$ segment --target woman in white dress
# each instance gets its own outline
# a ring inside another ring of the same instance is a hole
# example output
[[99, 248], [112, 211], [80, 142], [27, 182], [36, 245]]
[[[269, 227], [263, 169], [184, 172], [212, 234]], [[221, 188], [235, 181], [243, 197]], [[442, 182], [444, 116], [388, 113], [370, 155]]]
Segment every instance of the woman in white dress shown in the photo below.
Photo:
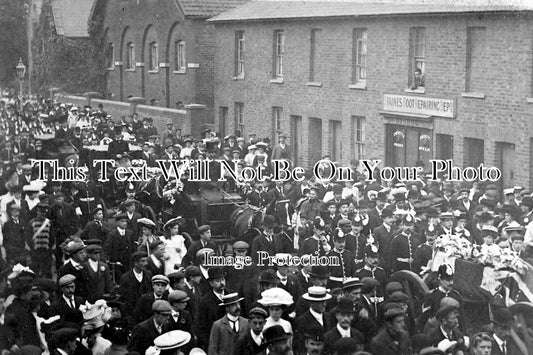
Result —
[[182, 219], [181, 217], [177, 217], [167, 221], [163, 228], [165, 232], [165, 253], [166, 257], [165, 264], [165, 274], [167, 275], [176, 271], [176, 269], [180, 266], [181, 262], [187, 251], [185, 244], [185, 239], [183, 235], [179, 234], [179, 230]]
[[293, 304], [293, 297], [285, 290], [279, 287], [276, 287], [266, 290], [261, 293], [261, 299], [258, 300], [258, 303], [264, 306], [268, 309], [269, 315], [263, 328], [263, 332], [268, 328], [278, 324], [283, 327], [285, 333], [290, 334], [289, 343], [292, 345], [293, 330], [291, 324], [288, 320], [281, 318], [287, 307]]

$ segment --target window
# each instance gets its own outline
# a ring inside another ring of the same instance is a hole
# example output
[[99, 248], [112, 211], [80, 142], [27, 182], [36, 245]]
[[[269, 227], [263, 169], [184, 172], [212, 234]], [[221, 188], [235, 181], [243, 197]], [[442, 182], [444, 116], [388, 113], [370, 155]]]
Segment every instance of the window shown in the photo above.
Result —
[[352, 83], [366, 85], [367, 63], [367, 29], [354, 29], [353, 34], [353, 54], [352, 77]]
[[235, 76], [239, 78], [244, 78], [245, 68], [245, 31], [236, 31], [235, 40]]
[[274, 77], [279, 78], [283, 78], [283, 62], [285, 51], [285, 34], [283, 30], [276, 30], [274, 33]]
[[272, 141], [275, 142], [276, 137], [276, 133], [282, 132], [281, 131], [282, 110], [282, 107], [272, 107]]
[[309, 81], [311, 82], [315, 81], [316, 72], [316, 68], [315, 68], [317, 61], [317, 43], [319, 42], [319, 38], [321, 30], [322, 29], [312, 29], [311, 31], [310, 44], [310, 66]]
[[156, 42], [152, 42], [149, 46], [149, 71], [154, 71], [154, 72], [158, 71], [159, 67], [158, 52], [158, 46]]
[[436, 151], [435, 158], [438, 159], [445, 160], [449, 159], [453, 159], [453, 146], [454, 138], [452, 135], [440, 134], [436, 134]]
[[244, 104], [240, 102], [235, 102], [234, 110], [235, 118], [235, 125], [239, 132], [239, 136], [243, 137], [244, 135], [244, 117], [243, 113], [244, 109]]
[[126, 69], [131, 70], [135, 70], [135, 47], [133, 43], [131, 42], [130, 41], [127, 45], [127, 58]]
[[219, 130], [220, 134], [222, 137], [225, 136], [226, 128], [226, 123], [228, 120], [228, 107], [222, 106], [220, 106], [219, 109]]
[[472, 138], [466, 138], [465, 136], [463, 146], [463, 168], [470, 167], [476, 167], [480, 165], [480, 164], [484, 162], [484, 140], [480, 139]]
[[109, 70], [113, 70], [115, 67], [114, 45], [113, 43], [108, 43], [108, 45], [106, 49], [106, 53], [107, 67]]
[[365, 157], [365, 118], [358, 116], [352, 116], [352, 142], [351, 146], [352, 150], [352, 157], [357, 159], [361, 159]]
[[175, 71], [184, 72], [186, 71], [186, 66], [187, 66], [186, 62], [185, 45], [185, 41], [181, 40], [180, 40], [176, 42], [175, 47]]
[[466, 50], [467, 54], [466, 63], [465, 92], [485, 92], [487, 74], [485, 64], [487, 62], [485, 58], [487, 51], [487, 46], [486, 31], [484, 27], [469, 27], [467, 30], [467, 46]]
[[422, 89], [425, 87], [425, 55], [426, 47], [425, 28], [410, 28], [410, 52], [409, 75], [409, 87], [411, 90]]

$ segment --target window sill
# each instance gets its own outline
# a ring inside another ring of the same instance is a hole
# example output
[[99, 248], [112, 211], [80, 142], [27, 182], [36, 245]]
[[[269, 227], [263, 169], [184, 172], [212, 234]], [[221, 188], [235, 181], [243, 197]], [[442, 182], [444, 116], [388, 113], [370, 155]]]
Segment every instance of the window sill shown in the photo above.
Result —
[[359, 90], [367, 90], [366, 83], [358, 83], [356, 84], [351, 84], [347, 87], [350, 89]]
[[425, 89], [424, 87], [420, 87], [416, 89], [405, 89], [404, 92], [410, 93], [414, 93], [425, 94]]
[[246, 78], [243, 76], [235, 76], [237, 77], [233, 77], [232, 80], [235, 81], [242, 81]]
[[159, 73], [159, 70], [148, 70], [148, 73], [155, 74]]
[[322, 82], [307, 82], [306, 84], [307, 86], [318, 87], [322, 87]]
[[283, 77], [277, 77], [279, 78], [270, 79], [270, 83], [279, 84], [283, 84], [284, 80]]
[[108, 66], [107, 71], [114, 71], [115, 69], [115, 67], [109, 67]]
[[533, 98], [527, 98], [526, 101], [528, 104], [533, 104]]
[[172, 74], [186, 74], [186, 70], [176, 70], [172, 72], [174, 73]]
[[484, 99], [485, 99], [485, 94], [480, 92], [470, 92], [466, 93], [462, 93], [461, 96], [467, 98]]
[[133, 68], [129, 68], [124, 70], [127, 72], [135, 72], [135, 69]]

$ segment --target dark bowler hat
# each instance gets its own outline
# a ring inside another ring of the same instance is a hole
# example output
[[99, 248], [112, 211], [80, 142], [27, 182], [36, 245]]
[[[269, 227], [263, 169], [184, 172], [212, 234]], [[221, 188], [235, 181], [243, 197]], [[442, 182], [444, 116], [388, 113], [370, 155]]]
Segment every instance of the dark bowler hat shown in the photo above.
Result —
[[327, 266], [313, 265], [309, 274], [311, 277], [320, 278], [329, 278], [330, 274]]
[[324, 336], [325, 334], [325, 330], [322, 326], [318, 325], [312, 325], [312, 326], [308, 328], [306, 332], [304, 334], [305, 338], [308, 339], [313, 340], [317, 342], [324, 342], [325, 340]]
[[208, 269], [208, 280], [210, 280], [221, 279], [225, 277], [223, 270], [219, 267], [212, 267]]
[[102, 247], [100, 245], [94, 244], [89, 244], [86, 249], [87, 253], [91, 254], [95, 254], [103, 252], [102, 251]]
[[338, 313], [351, 313], [349, 314], [357, 313], [357, 311], [355, 308], [354, 304], [350, 299], [346, 298], [341, 298], [337, 304], [335, 308], [335, 312]]
[[446, 305], [442, 305], [437, 311], [435, 315], [437, 319], [441, 319], [447, 316], [449, 313], [458, 309], [457, 305], [453, 304], [444, 304]]
[[263, 225], [266, 227], [270, 228], [274, 228], [277, 224], [274, 216], [270, 215], [265, 215], [263, 222]]
[[514, 323], [514, 319], [512, 314], [510, 310], [504, 307], [503, 307], [494, 311], [493, 317], [493, 321], [492, 322], [499, 325], [511, 325]]
[[126, 213], [120, 213], [116, 215], [115, 216], [115, 220], [118, 221], [126, 219], [127, 221], [128, 217]]
[[185, 277], [188, 278], [194, 277], [197, 276], [202, 276], [202, 273], [199, 267], [194, 265], [189, 265], [185, 270]]
[[259, 282], [262, 283], [272, 284], [276, 285], [278, 281], [277, 277], [274, 271], [270, 269], [269, 269], [262, 271], [258, 279]]
[[374, 290], [379, 286], [379, 282], [375, 279], [371, 277], [365, 277], [361, 279], [361, 283], [363, 284], [362, 289], [362, 293], [366, 293], [370, 292]]
[[280, 325], [275, 325], [273, 326], [268, 328], [264, 330], [263, 334], [267, 345], [274, 343], [278, 341], [284, 340], [288, 339], [290, 335], [285, 333], [284, 328]]

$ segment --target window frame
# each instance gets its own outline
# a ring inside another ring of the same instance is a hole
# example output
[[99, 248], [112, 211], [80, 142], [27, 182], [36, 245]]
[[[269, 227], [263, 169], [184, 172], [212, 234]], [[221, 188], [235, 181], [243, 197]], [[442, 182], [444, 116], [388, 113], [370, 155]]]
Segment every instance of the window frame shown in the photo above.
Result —
[[245, 75], [245, 70], [246, 66], [245, 64], [246, 42], [245, 30], [240, 30], [235, 32], [235, 70], [234, 74], [237, 79], [244, 79]]
[[[427, 39], [425, 27], [411, 27], [409, 34], [409, 47], [410, 49], [409, 58], [408, 91], [425, 92], [426, 57], [427, 59], [426, 47]], [[415, 72], [418, 67], [422, 72], [421, 76], [424, 78], [424, 86], [413, 88], [415, 81]]]
[[[106, 58], [108, 61], [107, 71], [108, 70], [115, 70], [115, 47], [114, 43], [110, 42], [109, 41], [107, 48]], [[109, 57], [109, 58], [107, 57], [108, 55]]]
[[284, 78], [284, 72], [283, 68], [285, 52], [286, 38], [284, 30], [274, 30], [274, 53], [273, 51], [274, 58], [274, 66], [273, 77], [280, 79]]
[[[149, 44], [149, 70], [147, 70], [151, 73], [155, 73], [159, 72], [159, 63], [158, 50], [158, 46], [157, 42], [154, 41]], [[154, 56], [154, 52], [155, 54], [155, 59]]]
[[244, 136], [245, 125], [244, 122], [244, 103], [242, 102], [235, 102], [234, 105], [234, 113], [235, 127], [239, 130], [240, 134], [240, 136]]
[[368, 66], [367, 68], [368, 48], [368, 35], [367, 28], [353, 28], [353, 44], [352, 80], [352, 84], [361, 86], [366, 87], [367, 81], [367, 74]]
[[126, 66], [126, 71], [135, 71], [136, 64], [135, 61], [135, 44], [132, 42], [128, 42], [127, 45], [127, 50], [126, 57], [127, 61]]
[[366, 154], [365, 150], [366, 146], [365, 139], [366, 141], [365, 133], [366, 135], [366, 118], [363, 116], [352, 115], [352, 133], [351, 131], [352, 138], [351, 151], [352, 149], [352, 157], [359, 159], [364, 159]]
[[272, 141], [275, 142], [276, 135], [282, 132], [282, 122], [283, 108], [279, 106], [272, 106]]

